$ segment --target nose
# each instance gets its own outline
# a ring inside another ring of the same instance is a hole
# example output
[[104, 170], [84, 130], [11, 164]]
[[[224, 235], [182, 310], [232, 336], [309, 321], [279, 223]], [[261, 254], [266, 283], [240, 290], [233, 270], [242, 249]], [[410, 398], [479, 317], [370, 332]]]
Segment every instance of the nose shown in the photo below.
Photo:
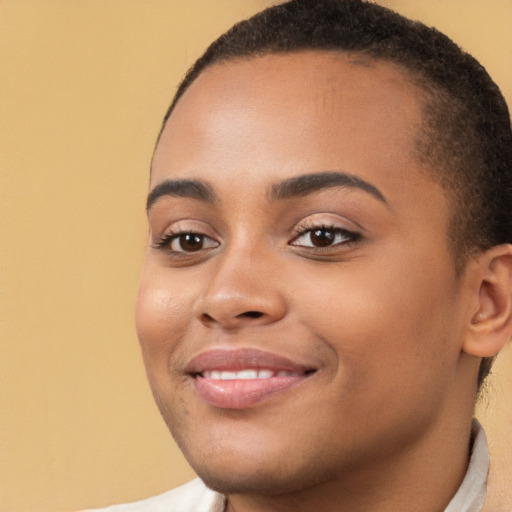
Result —
[[223, 258], [219, 256], [219, 260], [208, 271], [211, 275], [205, 284], [203, 292], [195, 304], [195, 316], [207, 327], [218, 327], [231, 330], [252, 326], [260, 326], [277, 322], [286, 315], [286, 302], [280, 288], [278, 278], [280, 271], [279, 265], [260, 254], [251, 256], [241, 251], [233, 251]]

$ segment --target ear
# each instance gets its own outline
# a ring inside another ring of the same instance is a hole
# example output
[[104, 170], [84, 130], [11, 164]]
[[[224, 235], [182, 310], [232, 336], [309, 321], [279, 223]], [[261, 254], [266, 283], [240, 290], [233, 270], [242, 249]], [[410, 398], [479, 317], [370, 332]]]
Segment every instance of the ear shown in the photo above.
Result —
[[462, 349], [467, 353], [479, 357], [490, 357], [495, 355], [502, 349], [509, 339], [512, 333], [512, 244], [503, 244], [492, 248], [478, 255], [474, 262], [477, 270], [475, 274], [475, 304], [474, 311]]

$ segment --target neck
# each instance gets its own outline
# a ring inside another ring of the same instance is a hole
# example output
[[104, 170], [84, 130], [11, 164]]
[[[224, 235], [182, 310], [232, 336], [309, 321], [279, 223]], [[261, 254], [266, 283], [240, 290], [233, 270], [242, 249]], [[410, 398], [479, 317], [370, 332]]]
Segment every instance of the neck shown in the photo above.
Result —
[[437, 512], [445, 509], [456, 492], [464, 477], [468, 466], [471, 429], [471, 421], [464, 422], [443, 422], [436, 425], [424, 436], [412, 445], [400, 448], [399, 453], [392, 453], [372, 464], [336, 475], [321, 484], [285, 493], [273, 495], [230, 495], [226, 512], [304, 512], [314, 510], [321, 510], [325, 512], [368, 512], [377, 510], [381, 512]]

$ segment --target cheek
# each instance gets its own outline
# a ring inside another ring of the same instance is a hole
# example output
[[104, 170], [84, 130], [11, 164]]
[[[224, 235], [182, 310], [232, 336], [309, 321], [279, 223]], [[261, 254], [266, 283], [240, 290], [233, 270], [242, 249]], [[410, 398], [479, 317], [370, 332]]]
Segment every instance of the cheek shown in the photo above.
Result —
[[342, 376], [351, 386], [360, 381], [369, 383], [382, 378], [386, 373], [386, 382], [392, 382], [395, 375], [399, 379], [398, 369], [405, 380], [423, 373], [430, 373], [433, 365], [456, 363], [458, 351], [456, 347], [456, 299], [450, 283], [454, 281], [450, 265], [438, 265], [430, 272], [418, 272], [418, 268], [429, 268], [419, 260], [417, 265], [411, 265], [411, 254], [405, 260], [398, 257], [375, 260], [373, 266], [361, 261], [329, 268], [318, 267], [318, 272], [295, 272], [300, 278], [297, 296], [302, 297], [301, 318], [315, 334], [331, 345], [338, 357], [338, 364], [343, 367]]
[[157, 364], [167, 360], [169, 355], [182, 337], [186, 327], [190, 322], [190, 314], [192, 307], [186, 295], [176, 292], [172, 282], [166, 276], [158, 275], [145, 270], [142, 276], [137, 299], [136, 312], [136, 327], [144, 358], [147, 365], [154, 363]]
[[[368, 417], [376, 418], [383, 428], [387, 425], [392, 431], [398, 420], [415, 426], [434, 417], [456, 371], [458, 354], [452, 342], [449, 314], [443, 308], [439, 284], [411, 272], [394, 270], [381, 267], [374, 272], [335, 272], [329, 279], [317, 276], [316, 286], [308, 285], [309, 278], [302, 281], [302, 295], [305, 300], [301, 316], [308, 329], [328, 344], [336, 355], [335, 368], [330, 374], [332, 383], [324, 390], [324, 400], [331, 404], [330, 414], [343, 419], [349, 410], [353, 421], [367, 427], [370, 432], [373, 427], [368, 424]], [[427, 281], [431, 287], [423, 293], [418, 292]]]

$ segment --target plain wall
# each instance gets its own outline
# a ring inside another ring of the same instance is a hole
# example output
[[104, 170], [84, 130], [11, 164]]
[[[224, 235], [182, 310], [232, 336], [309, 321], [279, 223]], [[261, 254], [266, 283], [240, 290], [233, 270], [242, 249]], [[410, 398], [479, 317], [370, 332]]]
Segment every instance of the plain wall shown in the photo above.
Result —
[[[78, 509], [143, 498], [182, 483], [193, 477], [161, 420], [147, 385], [134, 328], [133, 313], [138, 277], [146, 242], [144, 205], [151, 154], [162, 116], [182, 75], [209, 42], [233, 23], [272, 3], [265, 0], [0, 0], [0, 408], [0, 511], [5, 512], [49, 512]], [[380, 2], [443, 30], [485, 64], [512, 104], [512, 0], [389, 0]], [[500, 357], [479, 415], [487, 430], [494, 462], [488, 511], [506, 511], [495, 504], [504, 501], [512, 480], [512, 351], [509, 346]]]

